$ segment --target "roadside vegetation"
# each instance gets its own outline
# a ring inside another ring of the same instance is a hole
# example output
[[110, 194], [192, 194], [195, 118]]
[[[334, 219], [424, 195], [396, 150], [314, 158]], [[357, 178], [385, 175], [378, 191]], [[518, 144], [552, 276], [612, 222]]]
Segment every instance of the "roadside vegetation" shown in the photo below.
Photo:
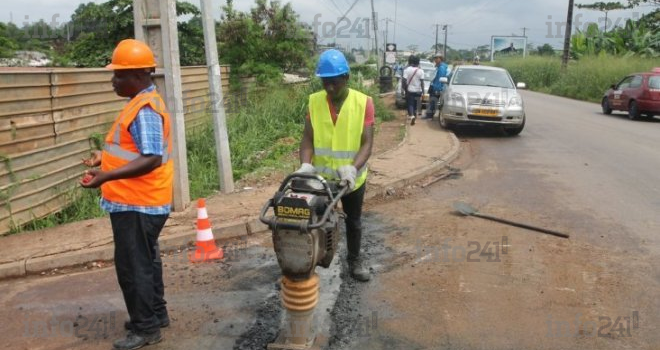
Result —
[[599, 103], [605, 91], [613, 84], [617, 83], [628, 74], [649, 71], [654, 67], [660, 66], [657, 59], [637, 57], [626, 57], [606, 55], [585, 56], [577, 60], [570, 61], [565, 74], [561, 73], [561, 57], [538, 57], [518, 58], [496, 61], [494, 65], [507, 68], [515, 82], [525, 82], [530, 90]]
[[[228, 114], [227, 123], [234, 180], [240, 180], [254, 173], [264, 173], [278, 170], [291, 171], [298, 165], [297, 152], [307, 111], [308, 95], [313, 92], [321, 90], [320, 80], [315, 78], [311, 83], [271, 89], [251, 95], [245, 104], [234, 113]], [[187, 148], [190, 194], [191, 198], [207, 197], [219, 190], [216, 155], [214, 147], [213, 124], [209, 117], [207, 122], [187, 133]], [[24, 231], [37, 230], [77, 221], [104, 216], [105, 214], [99, 207], [100, 191], [75, 188], [66, 193], [72, 204], [58, 213], [34, 221], [21, 227], [13, 228], [12, 233]], [[371, 95], [374, 101], [377, 123], [392, 120], [394, 115], [379, 97], [376, 84], [366, 88], [358, 75], [350, 80], [350, 87]]]
[[525, 82], [531, 90], [577, 99], [595, 102], [600, 102], [603, 94], [612, 84], [616, 84], [627, 75], [638, 72], [646, 72], [660, 65], [660, 10], [656, 10], [636, 21], [628, 20], [623, 27], [612, 28], [607, 32], [600, 30], [596, 24], [590, 24], [584, 32], [579, 30], [571, 37], [571, 58], [565, 72], [561, 72], [561, 57], [551, 52], [544, 55], [521, 58], [503, 58], [493, 62], [493, 65], [506, 68], [516, 82]]

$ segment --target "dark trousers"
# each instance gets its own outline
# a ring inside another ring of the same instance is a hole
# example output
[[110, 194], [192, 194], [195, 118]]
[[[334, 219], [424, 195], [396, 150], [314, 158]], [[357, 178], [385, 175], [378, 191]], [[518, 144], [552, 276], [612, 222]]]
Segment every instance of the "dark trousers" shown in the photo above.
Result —
[[431, 118], [434, 116], [436, 108], [438, 103], [443, 97], [442, 92], [440, 91], [436, 92], [434, 91], [430, 96], [430, 100], [428, 104], [427, 103], [426, 116], [427, 118]]
[[342, 206], [343, 210], [346, 215], [345, 221], [348, 256], [349, 261], [350, 260], [359, 258], [362, 232], [361, 219], [366, 183], [358, 189], [341, 198]]
[[407, 106], [408, 116], [416, 116], [417, 114], [418, 105], [419, 103], [421, 107], [421, 99], [422, 93], [420, 92], [407, 92], [406, 94]]
[[149, 334], [159, 330], [161, 318], [167, 317], [166, 303], [164, 299], [164, 286], [162, 274], [162, 264], [159, 253], [158, 237], [169, 215], [149, 215], [134, 211], [110, 213], [115, 245], [114, 259], [117, 276], [134, 331], [139, 334]]

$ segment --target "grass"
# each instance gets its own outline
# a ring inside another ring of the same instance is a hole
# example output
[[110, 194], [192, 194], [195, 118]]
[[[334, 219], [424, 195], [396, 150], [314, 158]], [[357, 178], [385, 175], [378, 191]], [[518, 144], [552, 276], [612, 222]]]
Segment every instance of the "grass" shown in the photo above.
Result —
[[[298, 165], [297, 152], [306, 114], [309, 94], [321, 89], [320, 80], [316, 79], [308, 85], [298, 85], [270, 90], [264, 93], [255, 93], [241, 106], [227, 116], [227, 126], [230, 146], [233, 175], [236, 181], [251, 175], [268, 173], [277, 170], [289, 171]], [[206, 123], [189, 131], [186, 136], [190, 193], [191, 198], [208, 197], [219, 190], [217, 161], [214, 144], [213, 125], [209, 117]], [[102, 216], [106, 214], [99, 208], [100, 190], [89, 191], [76, 186], [68, 190], [67, 197], [71, 204], [59, 212], [12, 229], [11, 233], [41, 229]], [[375, 86], [366, 89], [359, 81], [351, 80], [349, 86], [364, 92], [372, 96], [378, 123], [394, 119], [394, 115], [379, 97]], [[101, 135], [92, 135], [94, 140], [101, 140]]]
[[600, 102], [604, 92], [608, 89], [611, 84], [615, 84], [628, 74], [648, 71], [659, 64], [655, 60], [636, 57], [592, 56], [583, 57], [578, 60], [569, 62], [566, 72], [561, 74], [561, 57], [532, 57], [524, 58], [514, 58], [496, 61], [494, 65], [506, 68], [516, 82], [525, 82], [529, 89], [566, 97], [594, 102]]
[[33, 231], [58, 226], [65, 223], [80, 221], [104, 216], [105, 212], [99, 207], [100, 193], [100, 189], [90, 190], [84, 190], [78, 187], [67, 189], [65, 196], [67, 201], [72, 204], [58, 212], [39, 219], [36, 219], [22, 226], [15, 226], [11, 228], [9, 234], [13, 234], [25, 231]]

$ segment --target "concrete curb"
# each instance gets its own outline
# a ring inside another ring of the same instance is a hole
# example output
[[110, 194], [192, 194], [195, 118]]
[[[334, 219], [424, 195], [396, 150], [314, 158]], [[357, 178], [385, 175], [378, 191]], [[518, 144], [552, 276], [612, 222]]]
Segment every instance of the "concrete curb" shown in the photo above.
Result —
[[372, 186], [365, 195], [365, 200], [371, 199], [378, 196], [386, 196], [388, 189], [399, 189], [407, 186], [441, 170], [444, 166], [457, 158], [460, 150], [460, 142], [453, 132], [448, 134], [451, 141], [451, 148], [437, 160], [428, 165], [421, 168], [405, 177], [384, 185], [376, 186], [378, 187]]
[[[112, 261], [114, 256], [114, 245], [107, 245], [74, 251], [23, 260], [0, 265], [0, 279], [19, 277], [39, 273], [57, 268], [63, 268], [79, 266], [94, 261]], [[421, 168], [405, 177], [384, 185], [369, 187], [365, 196], [365, 200], [369, 200], [377, 196], [384, 196], [389, 189], [399, 189], [441, 170], [446, 164], [452, 161], [458, 156], [460, 149], [460, 142], [452, 132], [448, 134], [452, 144], [449, 150], [437, 160], [430, 164]], [[257, 216], [238, 223], [236, 222], [214, 227], [215, 241], [220, 246], [230, 240], [239, 238], [267, 230], [267, 226], [260, 222]], [[168, 234], [159, 240], [161, 252], [173, 252], [185, 249], [194, 244], [195, 237], [188, 228], [173, 228], [173, 233]], [[406, 137], [394, 148], [381, 154], [385, 154], [401, 147], [410, 135], [406, 131]]]

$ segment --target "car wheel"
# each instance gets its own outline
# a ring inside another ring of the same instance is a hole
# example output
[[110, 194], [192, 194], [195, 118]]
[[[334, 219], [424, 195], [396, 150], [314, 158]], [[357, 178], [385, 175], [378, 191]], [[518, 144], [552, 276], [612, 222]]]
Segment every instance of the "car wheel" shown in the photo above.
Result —
[[519, 126], [512, 128], [504, 128], [504, 132], [506, 135], [507, 136], [515, 136], [519, 134], [524, 129], [525, 123], [525, 117], [523, 117], [523, 121]]
[[629, 119], [634, 120], [638, 119], [640, 117], [640, 113], [636, 101], [630, 101], [629, 105], [628, 114]]
[[452, 125], [452, 124], [447, 121], [443, 116], [443, 114], [444, 113], [440, 112], [438, 117], [439, 123], [442, 129], [451, 130], [453, 126]]
[[612, 112], [612, 110], [609, 104], [608, 98], [606, 97], [604, 97], [601, 104], [603, 114], [610, 115]]

